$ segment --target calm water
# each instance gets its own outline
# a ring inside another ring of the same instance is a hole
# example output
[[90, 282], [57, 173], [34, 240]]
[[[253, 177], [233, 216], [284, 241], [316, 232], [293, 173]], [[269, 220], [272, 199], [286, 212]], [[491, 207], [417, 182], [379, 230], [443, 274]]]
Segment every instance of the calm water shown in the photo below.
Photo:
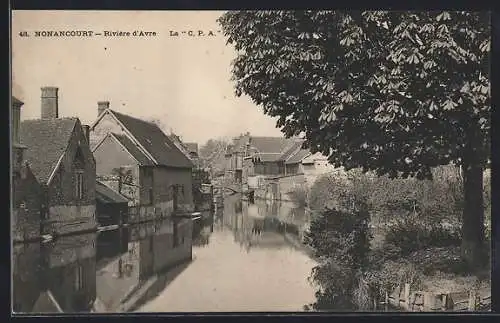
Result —
[[307, 255], [300, 243], [303, 231], [307, 227], [308, 219], [304, 211], [289, 204], [258, 201], [254, 205], [241, 201], [237, 195], [225, 200], [224, 209], [212, 214], [207, 213], [199, 220], [172, 219], [132, 226], [118, 230], [60, 238], [50, 243], [35, 243], [14, 246], [14, 268], [13, 303], [15, 312], [107, 312], [130, 311], [164, 312], [187, 311], [301, 311], [304, 305], [314, 301], [314, 289], [307, 280], [314, 263]]

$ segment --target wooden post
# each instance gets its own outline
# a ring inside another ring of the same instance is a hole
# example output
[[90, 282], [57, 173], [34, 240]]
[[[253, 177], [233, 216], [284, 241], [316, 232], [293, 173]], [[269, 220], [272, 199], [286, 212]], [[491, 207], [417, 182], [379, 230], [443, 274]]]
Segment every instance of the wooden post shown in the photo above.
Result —
[[387, 289], [385, 292], [385, 311], [388, 311], [389, 307], [389, 295]]
[[468, 304], [468, 311], [475, 311], [476, 309], [476, 295], [474, 291], [469, 291]]
[[410, 310], [410, 285], [409, 283], [405, 283], [404, 286], [404, 293], [403, 295], [406, 309], [409, 310]]

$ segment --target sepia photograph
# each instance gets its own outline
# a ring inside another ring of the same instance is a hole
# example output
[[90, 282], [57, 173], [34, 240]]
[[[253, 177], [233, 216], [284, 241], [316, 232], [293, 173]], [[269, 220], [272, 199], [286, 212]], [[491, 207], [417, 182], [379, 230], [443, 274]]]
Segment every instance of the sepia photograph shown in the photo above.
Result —
[[226, 11], [155, 11], [11, 10], [11, 105], [10, 109], [11, 181], [11, 310], [13, 314], [109, 313], [394, 312], [491, 312], [491, 99], [490, 80], [491, 18], [487, 11], [296, 10]]

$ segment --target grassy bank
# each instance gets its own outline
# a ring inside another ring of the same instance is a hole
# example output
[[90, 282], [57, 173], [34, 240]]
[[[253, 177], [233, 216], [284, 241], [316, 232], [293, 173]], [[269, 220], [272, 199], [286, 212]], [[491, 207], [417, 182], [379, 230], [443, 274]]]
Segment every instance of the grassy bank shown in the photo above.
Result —
[[[374, 300], [380, 300], [385, 292], [390, 292], [400, 284], [409, 283], [418, 290], [441, 293], [481, 289], [490, 287], [490, 268], [471, 270], [460, 257], [461, 231], [461, 221], [463, 206], [463, 183], [457, 168], [443, 167], [435, 170], [433, 181], [421, 181], [414, 179], [391, 179], [363, 174], [359, 171], [350, 171], [345, 178], [328, 175], [319, 178], [311, 188], [308, 203], [315, 215], [307, 243], [315, 249], [317, 256], [322, 260], [311, 276], [318, 285], [318, 295], [317, 309], [340, 308], [339, 300], [345, 297], [344, 306], [367, 310]], [[488, 241], [485, 248], [489, 248], [491, 209], [490, 177], [486, 175], [484, 186], [485, 208], [485, 230]], [[351, 277], [357, 278], [353, 281], [344, 280], [344, 286], [338, 286], [330, 281], [339, 277], [339, 267]], [[355, 264], [346, 260], [353, 257], [364, 260], [364, 265], [351, 268]], [[363, 229], [364, 222], [360, 218], [360, 214], [367, 218], [368, 225]], [[339, 295], [337, 289], [343, 289], [350, 295]], [[328, 304], [327, 299], [337, 299], [337, 304]], [[337, 216], [349, 219], [338, 223]], [[344, 246], [338, 244], [341, 240], [350, 241]], [[366, 235], [368, 242], [363, 248], [363, 242]], [[357, 244], [358, 248], [354, 249], [348, 246]]]

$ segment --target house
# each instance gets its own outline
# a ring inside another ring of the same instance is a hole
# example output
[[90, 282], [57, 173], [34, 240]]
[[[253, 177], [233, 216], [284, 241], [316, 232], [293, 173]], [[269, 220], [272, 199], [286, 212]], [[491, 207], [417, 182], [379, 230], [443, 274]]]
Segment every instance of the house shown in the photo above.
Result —
[[41, 186], [42, 192], [41, 196], [42, 202], [40, 214], [44, 234], [51, 233], [61, 235], [96, 229], [95, 212], [95, 162], [89, 147], [88, 126], [82, 125], [78, 118], [59, 118], [58, 101], [58, 87], [43, 87], [41, 98], [41, 119], [25, 120], [20, 123], [20, 142], [29, 148], [25, 150], [25, 159], [29, 165], [31, 171]]
[[98, 181], [96, 183], [96, 209], [97, 221], [100, 227], [101, 226], [120, 225], [128, 223], [128, 199], [102, 182]]
[[281, 157], [286, 153], [297, 145], [296, 140], [279, 137], [264, 137], [252, 136], [248, 133], [233, 139], [233, 144], [225, 156], [228, 160], [227, 167], [227, 171], [235, 183], [246, 183], [248, 176], [262, 175], [269, 176], [277, 176], [285, 174], [285, 168], [284, 161]]
[[249, 189], [254, 191], [257, 198], [284, 200], [290, 199], [289, 193], [299, 187], [303, 189], [311, 185], [319, 175], [340, 170], [335, 168], [328, 162], [328, 158], [320, 153], [312, 154], [309, 150], [302, 147], [304, 140], [297, 138], [267, 137], [256, 137], [246, 133], [234, 139], [226, 154], [227, 165], [226, 172], [226, 180], [235, 183], [247, 184]]
[[96, 170], [99, 180], [125, 196], [129, 199], [129, 222], [134, 223], [172, 215], [174, 211], [189, 211], [193, 209], [192, 184], [192, 172], [193, 164], [188, 158], [157, 125], [116, 111], [109, 108], [109, 102], [98, 102], [98, 117], [91, 127], [90, 138], [93, 144], [92, 150], [96, 161]]
[[39, 239], [41, 235], [41, 222], [42, 188], [31, 169], [25, 158], [27, 146], [21, 144], [20, 139], [20, 120], [21, 108], [24, 103], [12, 96], [12, 103], [11, 110], [12, 114], [11, 123], [11, 143], [12, 151], [10, 164], [12, 173], [11, 183], [12, 197], [12, 211], [11, 218], [13, 241], [26, 241]]
[[304, 175], [309, 186], [312, 185], [319, 176], [329, 173], [334, 173], [340, 176], [345, 176], [345, 173], [342, 168], [336, 168], [328, 161], [328, 157], [320, 153], [311, 154], [309, 151], [301, 161], [301, 170]]

